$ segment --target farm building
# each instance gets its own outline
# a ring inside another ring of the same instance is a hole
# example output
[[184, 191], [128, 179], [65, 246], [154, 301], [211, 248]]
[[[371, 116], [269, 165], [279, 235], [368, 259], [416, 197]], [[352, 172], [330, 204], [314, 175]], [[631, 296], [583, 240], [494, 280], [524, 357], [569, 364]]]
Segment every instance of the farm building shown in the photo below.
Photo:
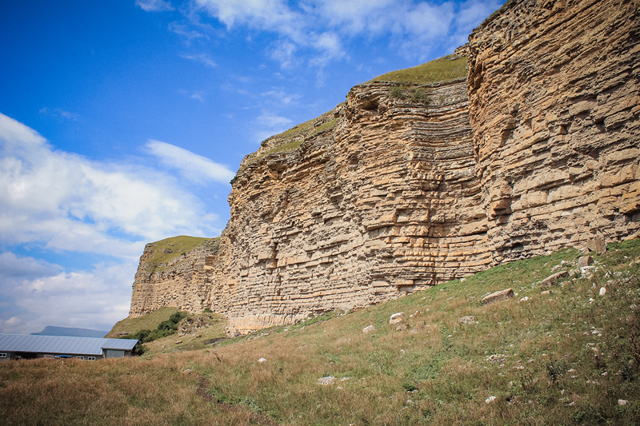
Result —
[[130, 339], [96, 338], [84, 337], [55, 336], [0, 334], [0, 361], [15, 359], [51, 358], [78, 358], [86, 360], [92, 360], [130, 356], [138, 340]]

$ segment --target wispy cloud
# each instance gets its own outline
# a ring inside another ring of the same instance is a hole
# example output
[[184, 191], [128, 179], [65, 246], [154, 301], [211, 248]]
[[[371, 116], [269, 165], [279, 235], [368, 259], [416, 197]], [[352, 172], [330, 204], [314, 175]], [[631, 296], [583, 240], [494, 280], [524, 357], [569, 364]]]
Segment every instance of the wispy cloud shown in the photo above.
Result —
[[61, 117], [75, 121], [79, 120], [82, 117], [78, 114], [74, 113], [58, 108], [52, 108], [45, 107], [41, 109], [40, 108], [39, 113], [41, 114], [54, 117]]
[[136, 0], [135, 4], [141, 8], [146, 11], [170, 11], [174, 10], [170, 3], [170, 2], [162, 0]]
[[204, 94], [205, 96], [205, 91], [194, 91], [178, 90], [178, 94], [179, 93], [191, 99], [197, 100], [202, 103], [206, 102], [205, 101]]
[[207, 158], [200, 156], [189, 151], [171, 144], [155, 140], [149, 140], [146, 146], [150, 153], [158, 157], [163, 164], [177, 170], [180, 174], [194, 183], [203, 184], [210, 181], [224, 183], [228, 183], [236, 174], [225, 166], [214, 162]]
[[265, 92], [261, 93], [261, 96], [268, 98], [272, 100], [281, 105], [287, 105], [294, 104], [296, 100], [300, 98], [300, 95], [296, 94], [288, 94], [281, 89], [276, 90], [272, 90]]
[[206, 35], [198, 31], [191, 29], [188, 25], [175, 22], [173, 22], [168, 25], [169, 30], [181, 36], [186, 39], [186, 43], [188, 46], [193, 39], [198, 39], [202, 38], [206, 39], [207, 37]]
[[259, 130], [254, 133], [254, 141], [259, 143], [271, 136], [284, 132], [294, 124], [293, 120], [272, 113], [264, 110], [256, 119], [256, 123], [258, 126]]
[[423, 58], [435, 47], [444, 44], [463, 43], [470, 30], [476, 26], [492, 11], [501, 6], [501, 0], [468, 0], [462, 3], [450, 1], [390, 0], [348, 1], [340, 0], [307, 0], [303, 1], [267, 0], [254, 0], [243, 2], [232, 0], [193, 0], [194, 10], [212, 17], [225, 25], [228, 31], [243, 27], [256, 31], [269, 32], [280, 36], [270, 51], [271, 57], [279, 62], [284, 69], [299, 66], [302, 52], [313, 52], [309, 65], [323, 67], [329, 62], [349, 57], [343, 43], [347, 39], [363, 36], [367, 38], [388, 37], [390, 45], [409, 58]]
[[180, 57], [198, 62], [203, 63], [205, 66], [213, 68], [217, 67], [217, 64], [212, 60], [208, 54], [202, 53], [204, 54], [196, 54], [192, 55], [186, 54], [181, 54]]

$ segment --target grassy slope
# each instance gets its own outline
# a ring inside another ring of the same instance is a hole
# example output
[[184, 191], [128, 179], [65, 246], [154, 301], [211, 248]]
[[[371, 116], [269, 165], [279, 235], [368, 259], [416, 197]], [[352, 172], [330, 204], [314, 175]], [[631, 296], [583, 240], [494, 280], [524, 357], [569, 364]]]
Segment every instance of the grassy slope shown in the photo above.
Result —
[[178, 311], [178, 308], [172, 307], [162, 307], [144, 316], [135, 318], [130, 318], [128, 317], [116, 323], [110, 332], [105, 337], [115, 338], [119, 337], [119, 333], [125, 333], [134, 334], [140, 330], [155, 330], [162, 321], [169, 320], [169, 317], [174, 313]]
[[[399, 70], [387, 73], [373, 79], [369, 82], [378, 81], [384, 81], [397, 82], [409, 84], [423, 84], [448, 81], [467, 76], [466, 63], [466, 57], [450, 60], [453, 55], [449, 55], [411, 68]], [[321, 117], [319, 117], [298, 125], [274, 137], [282, 138], [282, 143], [254, 158], [243, 166], [245, 167], [269, 154], [294, 150], [298, 148], [304, 140], [320, 132], [336, 126], [337, 120], [332, 120], [314, 129], [314, 123]]]
[[[230, 340], [213, 348], [190, 351], [177, 350], [171, 354], [152, 353], [141, 358], [90, 362], [47, 360], [0, 363], [0, 416], [8, 424], [62, 424], [82, 421], [99, 424], [120, 421], [126, 424], [205, 424], [215, 420], [222, 424], [264, 424], [270, 420], [279, 424], [323, 425], [462, 424], [633, 424], [640, 417], [639, 352], [635, 361], [628, 337], [640, 338], [640, 310], [630, 308], [640, 304], [640, 242], [610, 245], [609, 253], [596, 257], [600, 268], [592, 278], [568, 278], [564, 286], [555, 285], [547, 295], [536, 283], [551, 274], [551, 269], [563, 261], [570, 262], [560, 269], [573, 269], [579, 253], [568, 249], [552, 255], [511, 263], [396, 300], [344, 315], [335, 313], [289, 327], [281, 327]], [[486, 293], [511, 286], [519, 295], [509, 300], [482, 307], [480, 300]], [[388, 325], [390, 314], [405, 312], [407, 328], [396, 332], [398, 325]], [[326, 387], [316, 384], [318, 377], [332, 375], [339, 381]], [[478, 323], [462, 324], [457, 319], [471, 314]], [[377, 329], [367, 336], [360, 331], [370, 324]], [[618, 405], [618, 399], [629, 400], [629, 405]], [[603, 285], [607, 290], [605, 296], [598, 296]], [[59, 392], [63, 389], [82, 389], [77, 392]], [[486, 361], [494, 354], [499, 362]], [[484, 402], [495, 395], [493, 403]]]
[[449, 55], [411, 68], [399, 70], [387, 73], [370, 80], [373, 81], [387, 81], [414, 84], [425, 84], [439, 82], [448, 81], [467, 76], [466, 64], [467, 66], [467, 58], [463, 57], [453, 60], [449, 59], [453, 56]]
[[206, 241], [214, 241], [218, 239], [184, 236], [177, 236], [158, 241], [153, 243], [153, 254], [147, 259], [142, 262], [148, 264], [155, 266], [158, 266], [166, 263], [178, 256], [185, 255], [190, 251], [201, 245]]

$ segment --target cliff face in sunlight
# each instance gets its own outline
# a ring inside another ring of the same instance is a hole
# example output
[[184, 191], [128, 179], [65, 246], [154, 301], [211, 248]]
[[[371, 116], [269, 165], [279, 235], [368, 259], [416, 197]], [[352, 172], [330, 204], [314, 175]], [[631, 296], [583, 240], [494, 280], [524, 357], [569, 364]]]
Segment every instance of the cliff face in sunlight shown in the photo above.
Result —
[[195, 259], [190, 267], [166, 266], [153, 280], [138, 272], [134, 285], [131, 316], [141, 315], [164, 305], [197, 312], [207, 307], [226, 316], [230, 334], [291, 322], [313, 313], [366, 306], [476, 272], [496, 264], [561, 248], [593, 246], [597, 240], [618, 240], [640, 232], [640, 113], [638, 8], [632, 1], [520, 1], [511, 2], [472, 33], [467, 47], [469, 76], [431, 85], [376, 81], [354, 87], [343, 103], [327, 114], [265, 141], [259, 151], [244, 158], [230, 194], [231, 218], [214, 251], [198, 248], [184, 256]]

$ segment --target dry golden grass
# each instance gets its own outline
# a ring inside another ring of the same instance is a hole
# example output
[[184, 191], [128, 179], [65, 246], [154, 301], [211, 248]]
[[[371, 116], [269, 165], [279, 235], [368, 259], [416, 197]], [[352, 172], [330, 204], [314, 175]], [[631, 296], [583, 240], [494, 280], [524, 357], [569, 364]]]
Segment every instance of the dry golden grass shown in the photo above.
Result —
[[[601, 268], [591, 279], [581, 278], [553, 287], [550, 295], [534, 283], [549, 275], [562, 260], [574, 262], [578, 255], [574, 250], [510, 264], [383, 304], [344, 315], [327, 315], [328, 321], [311, 320], [294, 326], [274, 328], [265, 337], [258, 334], [230, 340], [221, 345], [190, 351], [178, 347], [171, 353], [152, 352], [140, 358], [92, 362], [44, 360], [0, 363], [0, 416], [8, 424], [191, 424], [372, 425], [455, 424], [630, 424], [640, 417], [640, 379], [628, 338], [640, 330], [640, 314], [629, 307], [639, 302], [640, 243], [612, 246], [610, 252], [598, 258]], [[482, 307], [482, 295], [509, 286], [519, 293], [514, 299]], [[406, 328], [399, 331], [388, 323], [390, 314], [404, 311]], [[319, 386], [316, 379], [330, 375], [337, 379], [333, 385]], [[472, 314], [478, 323], [462, 325], [457, 318]], [[367, 336], [360, 331], [370, 324], [377, 329]], [[601, 285], [607, 287], [607, 297], [597, 296]], [[485, 360], [489, 355], [501, 355], [496, 363]], [[618, 405], [619, 398], [630, 402], [626, 406]], [[524, 296], [530, 297], [527, 302], [518, 302]]]

